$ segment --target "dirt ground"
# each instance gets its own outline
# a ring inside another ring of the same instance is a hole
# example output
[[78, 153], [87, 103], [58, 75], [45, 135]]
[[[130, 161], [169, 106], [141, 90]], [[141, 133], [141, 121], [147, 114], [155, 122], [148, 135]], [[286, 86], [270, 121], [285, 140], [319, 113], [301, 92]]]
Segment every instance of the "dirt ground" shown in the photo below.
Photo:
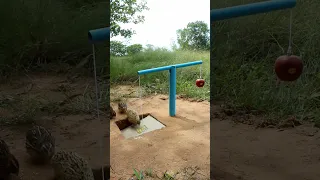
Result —
[[[30, 125], [30, 120], [49, 128], [57, 139], [57, 149], [64, 149], [78, 152], [94, 167], [99, 167], [108, 160], [100, 156], [99, 140], [106, 142], [107, 138], [103, 132], [109, 123], [111, 127], [111, 179], [125, 179], [132, 176], [134, 168], [141, 170], [152, 169], [154, 175], [162, 176], [166, 170], [181, 173], [177, 175], [182, 178], [191, 176], [195, 179], [208, 179], [211, 158], [213, 171], [216, 180], [235, 180], [238, 176], [246, 180], [317, 180], [320, 175], [319, 169], [320, 165], [320, 132], [310, 124], [303, 124], [294, 128], [257, 128], [253, 125], [247, 125], [242, 123], [260, 121], [260, 117], [254, 115], [232, 114], [226, 113], [225, 108], [216, 105], [212, 107], [214, 113], [209, 123], [209, 102], [191, 102], [181, 98], [177, 100], [177, 117], [173, 118], [168, 116], [168, 100], [166, 96], [158, 95], [138, 99], [135, 88], [123, 86], [111, 90], [111, 99], [120, 96], [128, 97], [129, 106], [135, 108], [140, 112], [140, 106], [143, 101], [142, 113], [150, 113], [167, 126], [162, 129], [151, 132], [134, 139], [124, 139], [114, 121], [124, 118], [118, 114], [116, 119], [106, 122], [106, 115], [103, 110], [104, 106], [101, 106], [101, 123], [96, 117], [94, 110], [94, 93], [93, 80], [89, 78], [50, 75], [46, 74], [33, 74], [8, 81], [6, 84], [1, 84], [0, 97], [0, 137], [8, 143], [12, 152], [20, 162], [21, 174], [22, 178], [26, 180], [51, 179], [53, 174], [50, 166], [33, 166], [28, 161], [28, 156], [25, 151], [25, 133]], [[211, 144], [212, 151], [210, 155], [210, 130], [212, 139]], [[105, 143], [103, 151], [107, 152]]]
[[234, 123], [240, 120], [240, 122], [249, 121], [259, 121], [259, 118], [254, 116], [235, 115], [227, 116], [222, 112], [226, 111], [217, 106], [213, 106], [213, 111], [217, 112], [212, 116], [211, 131], [212, 141], [211, 162], [215, 167], [219, 167], [218, 171], [218, 179], [233, 179], [231, 178], [224, 178], [220, 170], [239, 176], [246, 180], [318, 180], [320, 176], [319, 166], [320, 168], [320, 133], [318, 133], [318, 128], [313, 127], [312, 124], [305, 124], [292, 128], [256, 128], [256, 126], [239, 123]]
[[[86, 110], [91, 111], [90, 107], [83, 107], [84, 101], [85, 92], [93, 88], [92, 79], [82, 78], [69, 78], [65, 76], [55, 76], [44, 74], [36, 74], [11, 80], [5, 84], [1, 84], [0, 98], [0, 119], [1, 123], [0, 130], [0, 137], [7, 142], [20, 164], [20, 174], [23, 180], [50, 180], [53, 176], [52, 168], [49, 165], [45, 166], [38, 166], [30, 164], [25, 148], [25, 134], [27, 129], [32, 125], [25, 121], [31, 117], [36, 123], [44, 126], [51, 130], [56, 139], [57, 150], [62, 149], [76, 152], [86, 158], [93, 167], [101, 167], [108, 159], [101, 157], [100, 152], [99, 143], [102, 138], [105, 143], [107, 138], [99, 132], [105, 131], [104, 127], [108, 123], [105, 121], [101, 122], [97, 120], [94, 114], [86, 112]], [[72, 106], [64, 105], [61, 102], [65, 101], [68, 97], [78, 93], [83, 94], [76, 99], [72, 100]], [[18, 107], [15, 109], [10, 108], [14, 103]], [[14, 121], [23, 122], [24, 125], [14, 123]], [[104, 143], [103, 150], [104, 152], [107, 146]], [[69, 90], [67, 90], [61, 87], [69, 87]], [[106, 119], [103, 113], [101, 119]], [[7, 126], [2, 124], [7, 122]]]
[[[163, 177], [163, 173], [167, 171], [174, 173], [179, 173], [176, 178], [210, 179], [210, 106], [209, 102], [191, 102], [181, 99], [177, 99], [176, 104], [176, 117], [170, 117], [168, 106], [169, 105], [167, 96], [158, 95], [139, 98], [131, 98], [138, 95], [137, 89], [129, 86], [121, 86], [112, 88], [111, 97], [116, 100], [119, 96], [130, 97], [126, 98], [128, 102], [128, 107], [136, 110], [141, 114], [149, 113], [156, 118], [167, 127], [150, 132], [134, 138], [125, 139], [119, 129], [115, 122], [127, 117], [118, 113], [116, 118], [110, 122], [111, 164], [113, 171], [111, 171], [111, 179], [117, 179], [122, 178], [127, 179], [131, 177], [133, 172], [133, 168], [140, 170], [145, 170], [152, 169], [154, 176]], [[117, 111], [117, 106], [114, 102], [113, 106]], [[186, 168], [190, 169], [186, 174]]]

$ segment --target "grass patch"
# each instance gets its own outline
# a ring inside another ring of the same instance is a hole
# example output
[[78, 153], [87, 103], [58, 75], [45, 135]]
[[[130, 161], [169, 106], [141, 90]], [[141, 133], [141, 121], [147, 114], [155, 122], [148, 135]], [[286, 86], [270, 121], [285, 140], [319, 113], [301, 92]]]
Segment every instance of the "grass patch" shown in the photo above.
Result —
[[[109, 3], [105, 2], [80, 0], [75, 1], [55, 0], [36, 0], [32, 1], [18, 0], [0, 1], [0, 15], [2, 24], [0, 28], [0, 74], [1, 78], [30, 70], [34, 71], [41, 69], [42, 64], [51, 63], [58, 63], [62, 62], [74, 65], [78, 64], [81, 60], [91, 54], [91, 48], [88, 42], [87, 35], [88, 30], [104, 27], [108, 20], [106, 12]], [[98, 64], [105, 66], [105, 61], [101, 58], [97, 59], [102, 61]], [[104, 51], [99, 54], [106, 54], [105, 49]]]
[[[36, 95], [31, 92], [23, 95], [10, 95], [9, 96], [10, 92], [4, 95], [0, 96], [0, 111], [1, 115], [0, 120], [0, 125], [17, 126], [21, 126], [39, 123], [39, 120], [44, 116], [48, 116], [82, 114], [89, 114], [96, 115], [96, 95], [93, 87], [89, 87], [81, 93], [75, 93], [73, 88], [65, 88], [69, 85], [65, 85], [63, 86], [58, 86], [55, 92], [60, 93], [62, 98], [53, 100], [48, 97], [53, 95], [46, 91], [37, 95]], [[109, 104], [107, 100], [108, 99], [105, 84], [100, 84], [100, 87], [102, 87], [99, 92], [99, 110], [101, 115], [107, 115], [107, 108]]]
[[[277, 11], [266, 14], [262, 14], [237, 18], [218, 22], [212, 27], [213, 33], [213, 68], [212, 72], [213, 96], [214, 100], [222, 100], [236, 107], [265, 111], [268, 116], [280, 119], [284, 118], [290, 115], [294, 115], [300, 120], [308, 119], [316, 123], [320, 122], [319, 114], [320, 102], [320, 76], [319, 72], [320, 66], [319, 60], [320, 56], [320, 51], [317, 47], [317, 42], [320, 38], [319, 29], [320, 15], [318, 9], [320, 6], [320, 2], [315, 0], [308, 1], [308, 3], [298, 0], [297, 5], [293, 10], [293, 50], [294, 54], [303, 56], [304, 71], [300, 79], [293, 83], [284, 83], [277, 87], [276, 84], [276, 76], [273, 70], [275, 61], [278, 56], [285, 54], [288, 46], [290, 10]], [[215, 8], [236, 5], [234, 0], [227, 0], [220, 4], [218, 2], [214, 3]], [[245, 0], [243, 4], [249, 3], [253, 1]]]
[[35, 117], [38, 112], [41, 111], [41, 103], [35, 99], [31, 98], [18, 98], [10, 96], [2, 96], [0, 100], [0, 106], [2, 114], [0, 120], [0, 124], [3, 125], [24, 125], [34, 123]]
[[[197, 52], [179, 51], [173, 52], [161, 50], [155, 50], [140, 53], [135, 55], [120, 57], [111, 57], [110, 68], [111, 88], [112, 85], [134, 83], [138, 86], [138, 77], [137, 72], [140, 70], [175, 64], [183, 63], [200, 60], [203, 60], [202, 71], [202, 76], [206, 81], [206, 85], [202, 88], [197, 88], [195, 84], [196, 79], [198, 79], [200, 74], [200, 65], [177, 69], [177, 93], [188, 97], [206, 100], [209, 100], [210, 94], [209, 90], [210, 88], [210, 73], [209, 52]], [[169, 90], [169, 72], [167, 71], [153, 73], [141, 76], [141, 85], [147, 92], [151, 93], [155, 92], [167, 94]]]
[[155, 172], [151, 169], [150, 168], [146, 170], [140, 170], [133, 169], [134, 172], [133, 175], [134, 180], [149, 180], [153, 179], [164, 180], [170, 180], [183, 179], [196, 180], [200, 179], [209, 180], [210, 178], [211, 177], [206, 177], [202, 174], [199, 172], [199, 168], [197, 167], [186, 167], [176, 172], [170, 171], [166, 171], [162, 173], [157, 173]]

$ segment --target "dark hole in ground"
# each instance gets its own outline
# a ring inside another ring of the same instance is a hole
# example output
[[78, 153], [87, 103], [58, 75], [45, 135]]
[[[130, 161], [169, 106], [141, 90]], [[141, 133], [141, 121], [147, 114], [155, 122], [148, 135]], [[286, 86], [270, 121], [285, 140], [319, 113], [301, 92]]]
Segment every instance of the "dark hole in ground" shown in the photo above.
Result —
[[[115, 122], [118, 127], [120, 130], [120, 131], [132, 125], [131, 124], [128, 120], [127, 118], [127, 116], [126, 118]], [[146, 117], [149, 116], [151, 116], [155, 119], [160, 122], [160, 121], [149, 113], [147, 113], [139, 115], [140, 120], [141, 120]]]

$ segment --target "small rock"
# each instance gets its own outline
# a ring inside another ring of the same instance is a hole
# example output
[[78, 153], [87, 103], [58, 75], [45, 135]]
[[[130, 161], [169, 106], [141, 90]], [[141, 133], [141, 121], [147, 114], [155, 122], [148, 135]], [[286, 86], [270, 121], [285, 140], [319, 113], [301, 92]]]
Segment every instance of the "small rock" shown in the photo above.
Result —
[[163, 176], [165, 179], [174, 179], [176, 174], [174, 171], [166, 171]]
[[169, 98], [167, 97], [160, 97], [159, 99], [163, 100], [167, 100]]

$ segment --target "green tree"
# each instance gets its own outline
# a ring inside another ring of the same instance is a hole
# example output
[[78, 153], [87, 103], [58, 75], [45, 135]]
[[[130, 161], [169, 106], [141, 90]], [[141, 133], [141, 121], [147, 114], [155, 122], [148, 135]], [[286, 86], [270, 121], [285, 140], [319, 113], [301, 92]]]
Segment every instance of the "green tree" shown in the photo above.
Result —
[[130, 55], [138, 53], [142, 51], [143, 47], [141, 44], [134, 44], [127, 47], [127, 53]]
[[146, 44], [145, 52], [146, 51], [154, 51], [155, 50], [155, 46], [151, 44]]
[[208, 50], [210, 47], [210, 35], [209, 37], [210, 31], [208, 26], [205, 22], [201, 21], [198, 21], [189, 23], [188, 24], [186, 28], [177, 30], [177, 41], [181, 49], [186, 50]]
[[126, 44], [125, 46], [122, 42], [118, 41], [110, 41], [110, 54], [113, 56], [122, 56], [126, 55]]
[[173, 38], [171, 41], [171, 48], [173, 51], [177, 51], [178, 49], [178, 47], [175, 40]]
[[144, 22], [145, 18], [143, 15], [137, 15], [137, 13], [140, 13], [145, 10], [149, 10], [145, 1], [138, 3], [137, 0], [110, 0], [111, 3], [110, 6], [111, 13], [110, 11], [111, 18], [110, 16], [111, 24], [111, 36], [116, 36], [120, 35], [124, 37], [129, 38], [135, 33], [131, 28], [129, 29], [125, 29], [120, 26], [120, 24], [123, 24], [132, 23], [136, 24]]

